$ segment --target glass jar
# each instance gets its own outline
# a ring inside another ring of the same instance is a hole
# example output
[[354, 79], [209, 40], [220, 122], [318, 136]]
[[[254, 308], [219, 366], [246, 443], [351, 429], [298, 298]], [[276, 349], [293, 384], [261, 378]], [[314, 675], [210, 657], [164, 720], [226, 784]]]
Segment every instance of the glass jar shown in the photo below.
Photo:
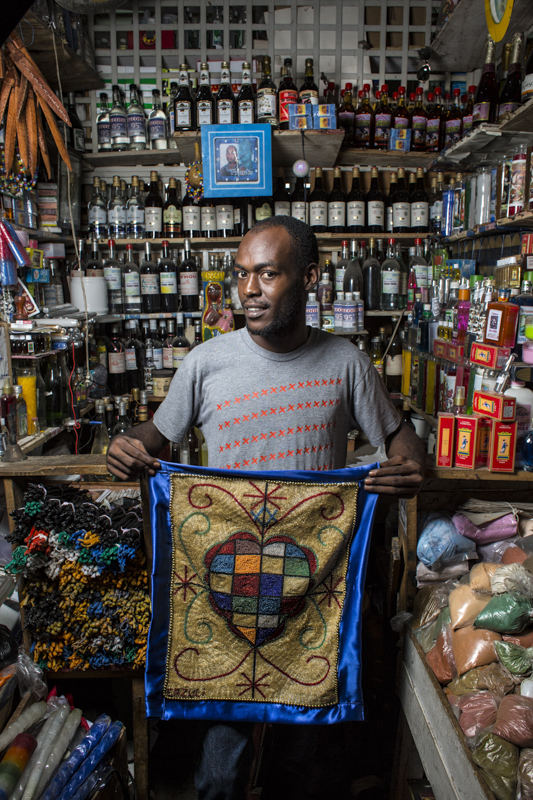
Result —
[[476, 188], [476, 199], [475, 222], [478, 225], [485, 224], [490, 221], [491, 184], [491, 168], [486, 166], [481, 168], [477, 171]]

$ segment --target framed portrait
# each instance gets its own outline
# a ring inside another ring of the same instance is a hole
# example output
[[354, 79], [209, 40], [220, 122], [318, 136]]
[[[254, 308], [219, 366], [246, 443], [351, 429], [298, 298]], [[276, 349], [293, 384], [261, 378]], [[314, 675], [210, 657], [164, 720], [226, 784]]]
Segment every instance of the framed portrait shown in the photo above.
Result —
[[201, 129], [204, 193], [205, 197], [223, 197], [268, 196], [272, 194], [272, 126], [267, 124], [255, 125], [203, 125]]

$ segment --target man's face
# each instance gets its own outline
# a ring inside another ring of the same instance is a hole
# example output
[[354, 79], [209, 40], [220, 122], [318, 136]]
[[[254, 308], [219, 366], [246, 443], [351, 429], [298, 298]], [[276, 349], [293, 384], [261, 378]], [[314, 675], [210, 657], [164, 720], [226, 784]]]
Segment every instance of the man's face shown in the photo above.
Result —
[[237, 155], [235, 147], [231, 146], [229, 148], [228, 146], [226, 153], [226, 157], [228, 164], [234, 164], [236, 160]]
[[235, 267], [237, 271], [239, 297], [244, 310], [247, 328], [252, 335], [273, 339], [285, 337], [301, 323], [307, 280], [297, 275], [292, 250], [293, 240], [283, 227], [267, 229], [257, 234], [251, 232], [245, 236], [237, 252]]

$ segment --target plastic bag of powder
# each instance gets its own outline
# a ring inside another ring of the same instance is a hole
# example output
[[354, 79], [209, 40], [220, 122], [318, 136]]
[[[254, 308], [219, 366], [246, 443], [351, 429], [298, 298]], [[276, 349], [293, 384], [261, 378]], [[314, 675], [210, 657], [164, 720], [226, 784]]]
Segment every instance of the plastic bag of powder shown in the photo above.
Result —
[[473, 737], [478, 732], [494, 724], [496, 720], [498, 707], [501, 699], [487, 691], [474, 691], [459, 698], [456, 704], [461, 711], [459, 723], [466, 737]]
[[521, 748], [533, 748], [533, 698], [512, 694], [503, 698], [496, 714], [496, 720], [493, 731], [495, 735], [507, 740]]
[[477, 616], [474, 622], [475, 628], [481, 628], [503, 633], [520, 633], [532, 622], [533, 610], [530, 600], [515, 593], [507, 593], [502, 595], [493, 596]]
[[519, 757], [519, 752], [516, 746], [492, 733], [487, 733], [482, 737], [478, 746], [474, 751], [472, 755], [474, 762], [482, 769], [484, 777], [498, 800], [515, 800], [517, 783], [517, 773]]

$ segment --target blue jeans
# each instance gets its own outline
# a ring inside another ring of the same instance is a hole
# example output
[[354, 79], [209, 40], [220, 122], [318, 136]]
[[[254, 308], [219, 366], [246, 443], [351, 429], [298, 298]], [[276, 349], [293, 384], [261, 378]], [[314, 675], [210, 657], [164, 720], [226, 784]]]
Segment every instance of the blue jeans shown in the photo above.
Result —
[[[209, 725], [203, 741], [201, 757], [195, 775], [195, 783], [199, 800], [244, 800], [254, 754], [252, 739], [253, 723], [213, 723]], [[275, 725], [273, 733], [273, 741], [270, 753], [265, 753], [266, 761], [261, 800], [305, 800], [308, 794], [320, 726]]]

